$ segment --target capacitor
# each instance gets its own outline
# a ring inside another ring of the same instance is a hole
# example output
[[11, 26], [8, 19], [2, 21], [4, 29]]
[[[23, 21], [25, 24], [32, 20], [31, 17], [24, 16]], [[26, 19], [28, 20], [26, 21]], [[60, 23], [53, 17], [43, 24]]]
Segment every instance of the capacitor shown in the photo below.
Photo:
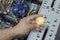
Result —
[[37, 19], [36, 17], [36, 22], [39, 26], [40, 25], [44, 24], [44, 17], [39, 17]]

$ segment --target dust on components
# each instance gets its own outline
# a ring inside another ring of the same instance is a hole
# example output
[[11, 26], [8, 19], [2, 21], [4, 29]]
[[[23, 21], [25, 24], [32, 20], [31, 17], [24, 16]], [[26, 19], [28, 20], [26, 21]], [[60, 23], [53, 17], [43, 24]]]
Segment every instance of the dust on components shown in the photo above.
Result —
[[[29, 16], [35, 14], [37, 14], [40, 7], [39, 5], [32, 3], [34, 2], [29, 3], [31, 2], [28, 3], [27, 1], [23, 0], [1, 0], [0, 3], [0, 28], [11, 28], [18, 24], [21, 18], [22, 19], [24, 17]], [[25, 39], [27, 37], [25, 36], [24, 36]], [[23, 39], [23, 36], [22, 38], [20, 39]], [[17, 40], [18, 40], [18, 39], [17, 38]]]
[[[12, 26], [12, 27], [15, 26], [16, 24], [18, 24], [21, 18], [25, 17], [27, 14], [28, 7], [26, 3], [24, 0], [2, 0], [0, 1], [0, 24], [1, 25], [0, 28], [3, 28], [4, 27], [5, 28], [5, 27], [7, 28]], [[2, 24], [6, 25], [6, 26], [2, 26]], [[3, 22], [3, 23], [2, 22]], [[6, 27], [7, 26], [7, 27]]]

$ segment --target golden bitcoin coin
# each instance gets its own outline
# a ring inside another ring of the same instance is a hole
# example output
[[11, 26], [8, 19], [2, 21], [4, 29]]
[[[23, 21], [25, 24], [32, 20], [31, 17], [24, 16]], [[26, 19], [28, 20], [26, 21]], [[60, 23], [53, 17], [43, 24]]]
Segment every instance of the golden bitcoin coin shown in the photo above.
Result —
[[39, 17], [37, 19], [36, 17], [36, 22], [39, 26], [40, 25], [44, 24], [44, 17]]

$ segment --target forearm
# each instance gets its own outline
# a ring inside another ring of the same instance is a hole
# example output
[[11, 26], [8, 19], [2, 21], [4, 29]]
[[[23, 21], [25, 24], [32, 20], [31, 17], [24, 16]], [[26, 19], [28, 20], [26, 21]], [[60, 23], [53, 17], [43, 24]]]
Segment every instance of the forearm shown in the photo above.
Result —
[[7, 28], [9, 29], [0, 29], [0, 40], [6, 40], [11, 39], [11, 36], [12, 38], [15, 34], [15, 33], [12, 28]]
[[[20, 37], [24, 35], [23, 30], [21, 30], [21, 27], [18, 29], [17, 27], [19, 27], [20, 26], [20, 24], [17, 25], [15, 27], [12, 28], [7, 28], [7, 29], [0, 29], [0, 40], [11, 40], [11, 39], [16, 36], [16, 37], [19, 36]], [[19, 30], [20, 29], [20, 30]], [[19, 32], [20, 31], [20, 32]]]

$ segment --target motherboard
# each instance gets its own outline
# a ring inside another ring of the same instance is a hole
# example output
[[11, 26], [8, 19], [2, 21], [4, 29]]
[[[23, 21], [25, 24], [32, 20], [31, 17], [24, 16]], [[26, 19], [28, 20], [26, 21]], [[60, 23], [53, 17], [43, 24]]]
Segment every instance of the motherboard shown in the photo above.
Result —
[[[39, 1], [29, 0], [0, 0], [0, 29], [11, 28], [12, 28], [17, 25], [22, 18], [32, 15], [38, 14], [38, 12], [40, 8], [42, 1], [38, 2]], [[16, 38], [12, 40], [27, 40], [27, 39], [29, 33], [28, 34], [21, 38]]]
[[[21, 19], [25, 17], [33, 14], [37, 14], [40, 7], [39, 5], [32, 3], [28, 3], [27, 1], [23, 0], [1, 0], [0, 3], [0, 28], [9, 28], [10, 27], [11, 28], [18, 24], [20, 20]], [[34, 7], [35, 7], [35, 8], [34, 9]]]

